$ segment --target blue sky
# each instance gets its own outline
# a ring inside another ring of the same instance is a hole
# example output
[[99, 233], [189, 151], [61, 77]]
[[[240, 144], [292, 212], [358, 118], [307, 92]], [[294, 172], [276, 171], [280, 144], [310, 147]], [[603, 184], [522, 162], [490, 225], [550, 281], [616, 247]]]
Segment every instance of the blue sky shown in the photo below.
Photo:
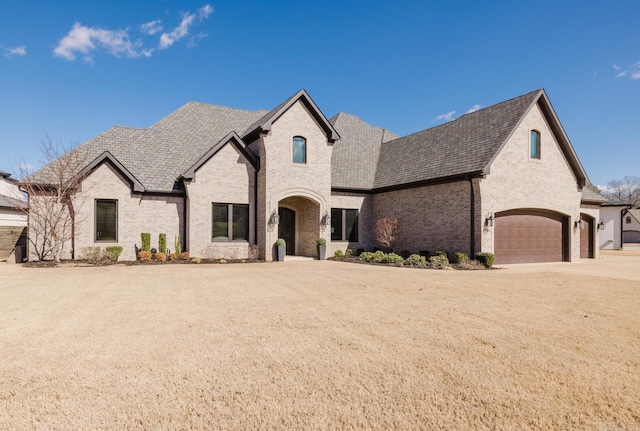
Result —
[[640, 1], [618, 1], [446, 1], [186, 1], [2, 1], [0, 9], [0, 169], [16, 173], [19, 162], [38, 166], [40, 143], [47, 135], [69, 146], [81, 143], [116, 125], [146, 128], [190, 100], [250, 110], [271, 109], [301, 88], [305, 88], [328, 118], [338, 112], [352, 113], [370, 123], [404, 135], [437, 125], [478, 107], [484, 107], [544, 87], [592, 182], [598, 186], [626, 175], [640, 175]]

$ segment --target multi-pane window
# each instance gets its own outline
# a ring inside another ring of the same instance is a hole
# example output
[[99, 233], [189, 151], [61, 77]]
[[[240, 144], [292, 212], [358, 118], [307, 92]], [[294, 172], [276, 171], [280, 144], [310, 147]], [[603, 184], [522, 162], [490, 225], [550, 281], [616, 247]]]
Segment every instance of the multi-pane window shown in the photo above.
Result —
[[293, 139], [293, 145], [292, 149], [293, 157], [293, 162], [295, 163], [306, 164], [306, 139], [300, 136], [295, 136]]
[[117, 241], [117, 200], [103, 199], [97, 199], [95, 202], [95, 241]]
[[531, 130], [530, 143], [530, 157], [533, 159], [541, 159], [541, 151], [540, 132], [535, 130]]
[[358, 210], [354, 209], [349, 209], [331, 208], [331, 239], [337, 241], [343, 241], [358, 242]]
[[212, 203], [212, 241], [249, 241], [249, 205], [245, 204], [226, 204]]

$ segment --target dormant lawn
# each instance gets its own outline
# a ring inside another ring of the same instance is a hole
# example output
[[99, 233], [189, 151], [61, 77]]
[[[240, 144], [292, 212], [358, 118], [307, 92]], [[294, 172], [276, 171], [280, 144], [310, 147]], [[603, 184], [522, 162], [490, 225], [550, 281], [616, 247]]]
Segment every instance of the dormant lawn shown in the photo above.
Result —
[[394, 268], [319, 261], [222, 265], [176, 265], [36, 268], [0, 263], [0, 429], [145, 429], [278, 430], [282, 429], [409, 430], [453, 429], [494, 430], [584, 429], [593, 430], [640, 430], [640, 284], [639, 257], [604, 256], [604, 260], [573, 264], [520, 266], [490, 271], [446, 271]]

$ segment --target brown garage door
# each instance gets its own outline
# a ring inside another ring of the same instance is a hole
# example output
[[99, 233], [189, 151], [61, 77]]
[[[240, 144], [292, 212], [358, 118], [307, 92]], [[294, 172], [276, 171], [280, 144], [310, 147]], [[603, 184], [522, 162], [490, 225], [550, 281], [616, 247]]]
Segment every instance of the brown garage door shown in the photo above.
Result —
[[566, 222], [562, 216], [533, 210], [515, 210], [496, 214], [494, 240], [496, 264], [563, 261], [565, 246], [564, 234]]
[[588, 217], [584, 215], [580, 215], [583, 221], [583, 227], [580, 231], [580, 258], [594, 258], [593, 249], [593, 231], [594, 219]]

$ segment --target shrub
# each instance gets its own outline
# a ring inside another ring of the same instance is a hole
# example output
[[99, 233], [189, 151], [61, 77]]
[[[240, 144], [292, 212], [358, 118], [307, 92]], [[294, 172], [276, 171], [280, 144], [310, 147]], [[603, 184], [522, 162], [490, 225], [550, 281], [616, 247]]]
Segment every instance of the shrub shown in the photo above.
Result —
[[118, 259], [120, 255], [123, 250], [123, 246], [107, 246], [105, 250], [105, 255], [104, 253], [105, 258], [112, 262], [117, 262]]
[[348, 257], [352, 255], [353, 254], [353, 250], [349, 248], [347, 248], [345, 252], [345, 257]]
[[343, 258], [344, 256], [344, 255], [343, 251], [339, 249], [334, 252], [334, 257], [337, 258]]
[[437, 256], [442, 256], [447, 257], [448, 260], [448, 253], [445, 251], [436, 251], [435, 254]]
[[393, 251], [397, 239], [398, 233], [398, 229], [399, 223], [397, 218], [385, 218], [377, 220], [376, 225], [376, 240], [381, 246]]
[[386, 254], [380, 250], [373, 252], [373, 257], [372, 261], [377, 263], [381, 263], [384, 261]]
[[404, 258], [401, 256], [395, 253], [387, 253], [383, 258], [382, 262], [385, 263], [400, 263], [404, 262]]
[[192, 257], [191, 262], [195, 264], [200, 264], [201, 262], [201, 258], [193, 258]]
[[179, 256], [182, 250], [181, 244], [180, 235], [176, 235], [175, 239], [174, 248], [174, 252], [176, 256]]
[[461, 263], [465, 262], [469, 260], [469, 258], [467, 254], [462, 252], [456, 252], [455, 254], [455, 258], [457, 263]]
[[495, 254], [486, 252], [482, 252], [475, 255], [475, 259], [487, 268], [491, 268], [494, 264], [495, 260]]
[[326, 244], [326, 239], [324, 238], [318, 238], [317, 241], [317, 245], [320, 246], [325, 246]]
[[484, 265], [477, 261], [468, 259], [468, 260], [461, 262], [458, 263], [458, 269], [465, 270], [482, 270], [486, 269]]
[[167, 249], [166, 242], [166, 234], [162, 233], [160, 233], [159, 236], [158, 248], [160, 253], [166, 254]]
[[83, 247], [82, 250], [82, 259], [86, 260], [89, 263], [94, 264], [99, 262], [103, 259], [103, 255], [102, 251], [100, 247]]
[[413, 267], [424, 267], [428, 264], [425, 257], [418, 254], [412, 254], [406, 258], [405, 261], [406, 264]]
[[275, 245], [279, 247], [284, 246], [286, 246], [286, 243], [284, 239], [282, 238], [278, 238], [275, 243]]
[[448, 267], [449, 265], [449, 261], [446, 255], [439, 254], [435, 254], [437, 255], [430, 257], [430, 261], [434, 268], [439, 269], [443, 269]]
[[189, 258], [189, 252], [185, 251], [186, 252], [181, 252], [180, 255], [180, 259], [183, 260], [188, 260]]
[[138, 257], [141, 262], [151, 262], [151, 252], [149, 251], [141, 251], [138, 253]]
[[149, 233], [141, 233], [142, 252], [143, 251], [150, 251], [151, 247], [151, 234]]
[[155, 257], [156, 261], [163, 262], [167, 261], [166, 260], [166, 254], [162, 252], [159, 252], [155, 254]]
[[175, 253], [171, 253], [170, 255], [169, 253], [169, 259], [170, 261], [174, 261], [177, 260], [177, 255]]
[[370, 262], [372, 261], [375, 254], [376, 253], [364, 251], [363, 252], [359, 254], [359, 259], [366, 262]]

